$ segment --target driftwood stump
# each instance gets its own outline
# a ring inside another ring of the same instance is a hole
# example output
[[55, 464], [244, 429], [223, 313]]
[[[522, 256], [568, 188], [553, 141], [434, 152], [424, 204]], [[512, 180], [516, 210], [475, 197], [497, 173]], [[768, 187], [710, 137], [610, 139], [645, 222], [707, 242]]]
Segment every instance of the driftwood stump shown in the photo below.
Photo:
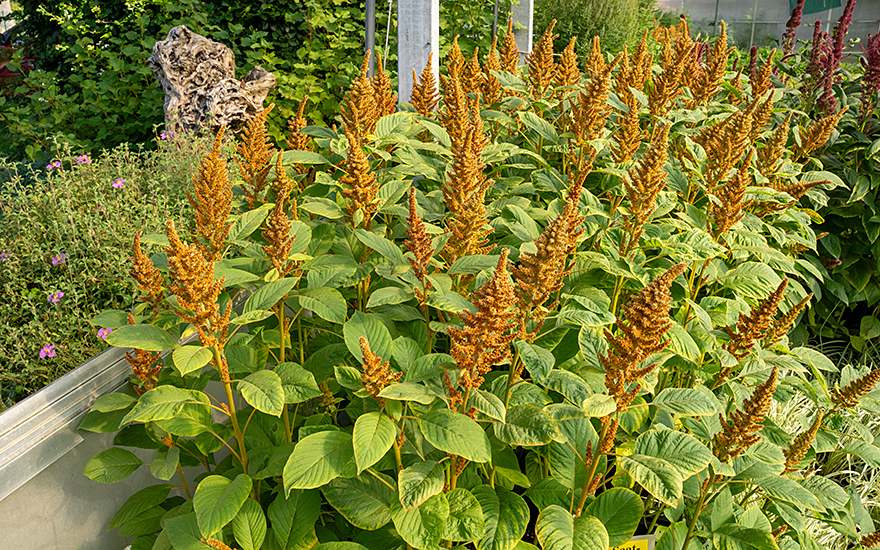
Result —
[[195, 33], [184, 26], [178, 26], [171, 29], [166, 39], [155, 43], [151, 56], [147, 60], [165, 94], [164, 108], [166, 128], [187, 131], [197, 131], [206, 126], [216, 132], [222, 125], [236, 131], [263, 109], [263, 103], [268, 93], [275, 85], [276, 79], [273, 74], [256, 65], [242, 80], [235, 79], [235, 60], [232, 51], [226, 46]]

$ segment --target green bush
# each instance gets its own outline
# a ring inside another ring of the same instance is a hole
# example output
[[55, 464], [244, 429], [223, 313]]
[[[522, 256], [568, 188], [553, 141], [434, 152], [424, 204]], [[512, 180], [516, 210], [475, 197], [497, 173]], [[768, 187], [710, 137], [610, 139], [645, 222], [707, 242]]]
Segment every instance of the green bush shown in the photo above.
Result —
[[[830, 176], [809, 166], [784, 139], [772, 170], [756, 165], [755, 155], [781, 127], [791, 108], [752, 119], [772, 86], [768, 79], [742, 80], [731, 72], [699, 81], [682, 27], [676, 45], [657, 73], [644, 59], [613, 70], [598, 56], [589, 62], [590, 77], [555, 71], [551, 44], [543, 44], [527, 75], [495, 71], [465, 79], [459, 59], [450, 61], [440, 112], [419, 104], [379, 116], [362, 80], [354, 85], [345, 134], [326, 128], [306, 128], [312, 150], [282, 151], [275, 162], [256, 162], [237, 189], [218, 152], [206, 157], [196, 180], [198, 233], [190, 238], [170, 224], [149, 242], [165, 242], [164, 252], [143, 263], [136, 278], [154, 289], [135, 309], [138, 324], [126, 324], [126, 311], [107, 311], [94, 320], [112, 345], [140, 349], [132, 360], [134, 396], [122, 392], [102, 396], [80, 428], [115, 435], [115, 446], [92, 457], [83, 473], [100, 483], [118, 482], [147, 463], [127, 448], [147, 449], [151, 474], [163, 483], [132, 495], [110, 523], [138, 546], [167, 549], [207, 548], [428, 549], [603, 549], [623, 544], [635, 534], [655, 534], [659, 549], [816, 548], [813, 523], [840, 530], [854, 548], [875, 526], [844, 479], [817, 472], [834, 452], [856, 454], [877, 470], [880, 451], [858, 411], [878, 409], [880, 370], [837, 368], [827, 357], [787, 336], [814, 291], [818, 271], [800, 256], [817, 245], [806, 200], [819, 201], [835, 182], [803, 191]], [[773, 410], [800, 400], [810, 405], [810, 415], [782, 427], [772, 420]], [[270, 158], [254, 127], [245, 158]], [[497, 102], [478, 104], [479, 88], [500, 84]], [[722, 46], [711, 55], [722, 69], [728, 53]], [[199, 342], [181, 345], [184, 334], [198, 334]]]
[[[136, 228], [159, 231], [161, 220], [189, 209], [185, 194], [194, 164], [206, 145], [203, 137], [179, 136], [159, 142], [158, 151], [149, 152], [121, 146], [87, 162], [76, 162], [87, 158], [64, 146], [57, 146], [52, 163], [58, 162], [58, 168], [0, 161], [0, 353], [0, 408], [17, 401], [107, 348], [87, 321], [104, 308], [130, 308], [136, 295], [128, 277], [132, 233]], [[54, 345], [54, 357], [40, 357], [41, 348]], [[64, 293], [56, 302], [51, 298], [56, 292]]]
[[633, 46], [638, 42], [644, 30], [653, 27], [656, 18], [660, 15], [655, 0], [622, 0], [618, 1], [592, 0], [536, 0], [534, 11], [535, 41], [555, 18], [554, 33], [558, 34], [557, 44], [563, 47], [576, 37], [576, 52], [584, 58], [589, 54], [593, 37], [598, 35], [605, 50], [616, 53], [622, 50], [625, 45]]

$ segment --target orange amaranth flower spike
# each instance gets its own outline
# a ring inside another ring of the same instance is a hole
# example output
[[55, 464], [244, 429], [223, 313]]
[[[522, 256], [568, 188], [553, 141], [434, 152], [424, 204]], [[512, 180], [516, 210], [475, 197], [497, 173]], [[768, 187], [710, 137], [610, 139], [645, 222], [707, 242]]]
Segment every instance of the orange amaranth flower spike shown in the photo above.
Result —
[[353, 83], [349, 92], [340, 108], [343, 124], [346, 134], [350, 133], [362, 139], [365, 135], [374, 133], [376, 123], [380, 115], [379, 109], [376, 103], [376, 93], [371, 80], [367, 75], [369, 59], [372, 53], [368, 51], [365, 56], [358, 76]]
[[431, 284], [427, 278], [427, 269], [434, 253], [433, 244], [425, 229], [425, 225], [417, 213], [416, 204], [415, 188], [411, 188], [409, 195], [409, 215], [407, 219], [408, 227], [406, 231], [407, 238], [403, 244], [415, 257], [407, 259], [413, 268], [414, 273], [424, 289], [413, 288], [420, 303], [426, 299], [425, 293]]
[[[290, 233], [292, 225], [286, 211], [285, 206], [291, 187], [283, 186], [276, 200], [275, 206], [269, 216], [266, 229], [262, 233], [268, 244], [261, 247], [264, 253], [268, 256], [272, 265], [278, 272], [280, 276], [284, 277], [292, 266], [287, 264], [287, 260], [290, 255], [292, 245], [294, 238]], [[296, 201], [295, 196], [292, 201], [294, 217], [296, 217]]]
[[150, 303], [154, 314], [166, 309], [162, 302], [164, 294], [163, 289], [163, 278], [162, 274], [154, 265], [151, 259], [147, 258], [142, 252], [140, 242], [142, 231], [138, 230], [135, 237], [133, 245], [133, 266], [129, 273], [137, 282], [139, 291], [145, 293], [138, 297], [144, 301]]
[[640, 364], [649, 356], [662, 350], [668, 345], [669, 341], [662, 339], [673, 323], [669, 318], [669, 312], [671, 301], [670, 287], [675, 278], [687, 270], [686, 264], [680, 263], [671, 267], [631, 298], [623, 309], [623, 318], [617, 316], [617, 326], [621, 334], [617, 337], [608, 330], [604, 332], [605, 338], [609, 345], [609, 351], [599, 357], [606, 371], [605, 380], [606, 387], [615, 399], [618, 411], [623, 412], [639, 392], [640, 387], [637, 383], [631, 390], [627, 389], [630, 384], [645, 376], [655, 368], [656, 363], [639, 369]]
[[557, 65], [554, 60], [553, 41], [558, 36], [552, 33], [556, 20], [554, 19], [528, 55], [526, 61], [528, 65], [527, 79], [532, 97], [541, 98], [552, 84]]
[[194, 186], [194, 196], [187, 191], [187, 196], [195, 215], [198, 240], [196, 244], [206, 260], [212, 262], [222, 259], [225, 241], [231, 225], [226, 221], [231, 209], [232, 192], [225, 160], [219, 156], [224, 131], [222, 127], [215, 138], [212, 152], [200, 162], [197, 174], [193, 176]]
[[437, 88], [437, 82], [432, 69], [432, 63], [433, 51], [428, 56], [428, 61], [420, 76], [416, 77], [415, 69], [413, 69], [413, 79], [414, 85], [410, 97], [410, 102], [421, 116], [428, 117], [436, 110], [439, 100], [439, 96]]
[[499, 80], [490, 72], [495, 71], [497, 72], [502, 70], [501, 62], [496, 48], [497, 42], [497, 36], [496, 36], [491, 47], [490, 52], [486, 57], [483, 66], [482, 96], [484, 101], [488, 106], [501, 100], [503, 88]]
[[346, 129], [346, 136], [349, 141], [349, 148], [344, 168], [345, 172], [340, 181], [345, 187], [340, 191], [349, 201], [347, 207], [349, 215], [353, 218], [355, 212], [362, 211], [364, 227], [369, 228], [372, 217], [376, 210], [378, 203], [376, 196], [379, 186], [375, 176], [370, 169], [368, 160], [361, 147], [360, 137], [351, 133]]
[[623, 179], [627, 199], [630, 204], [629, 208], [630, 214], [624, 221], [625, 232], [621, 241], [620, 250], [623, 255], [628, 254], [637, 244], [644, 230], [644, 226], [655, 209], [655, 203], [659, 194], [666, 184], [666, 172], [664, 168], [668, 158], [668, 136], [670, 125], [666, 124], [656, 129], [651, 144], [634, 168], [629, 171], [628, 177]]
[[516, 44], [513, 29], [513, 19], [509, 17], [508, 22], [507, 32], [505, 33], [500, 51], [500, 61], [503, 70], [516, 76], [520, 57], [518, 47]]
[[721, 413], [719, 417], [722, 428], [721, 432], [715, 436], [715, 454], [721, 462], [726, 462], [738, 456], [749, 447], [761, 440], [758, 432], [762, 427], [762, 423], [770, 409], [773, 394], [777, 382], [778, 370], [775, 366], [772, 372], [766, 381], [758, 386], [750, 397], [744, 402], [741, 410], [735, 410], [729, 414], [727, 421]]
[[241, 186], [249, 205], [253, 207], [255, 201], [260, 200], [260, 196], [265, 186], [268, 173], [271, 167], [270, 160], [272, 156], [276, 151], [271, 145], [266, 126], [266, 121], [268, 114], [274, 107], [274, 102], [248, 123], [245, 129], [242, 142], [237, 148], [238, 156], [236, 160], [240, 168], [241, 175], [244, 182]]
[[392, 383], [400, 380], [402, 373], [398, 372], [393, 372], [388, 361], [382, 362], [381, 358], [371, 351], [368, 342], [365, 338], [361, 337], [359, 340], [360, 349], [363, 356], [363, 364], [362, 382], [373, 398], [377, 398], [379, 393], [386, 387]]
[[380, 51], [376, 51], [376, 66], [377, 64], [376, 74], [372, 80], [373, 86], [375, 93], [375, 101], [378, 112], [377, 119], [387, 115], [392, 114], [396, 111], [397, 97], [391, 90], [391, 81], [384, 69], [384, 66]]
[[516, 337], [515, 326], [515, 318], [517, 313], [511, 309], [518, 299], [508, 276], [507, 267], [508, 249], [504, 248], [492, 277], [478, 290], [474, 293], [472, 300], [477, 312], [462, 311], [461, 316], [464, 326], [460, 329], [452, 327], [448, 329], [451, 344], [450, 354], [456, 362], [460, 372], [460, 385], [467, 389], [479, 388], [483, 381], [483, 375], [490, 371], [493, 366], [507, 360], [510, 355], [510, 343]]
[[822, 422], [823, 416], [822, 411], [818, 411], [810, 427], [806, 430], [795, 437], [787, 448], [782, 451], [785, 458], [785, 468], [782, 473], [783, 475], [787, 473], [795, 471], [797, 465], [806, 455], [813, 442]]
[[880, 380], [880, 367], [853, 381], [842, 389], [835, 387], [832, 391], [832, 401], [836, 408], [849, 408], [857, 406], [860, 398], [870, 393], [873, 388]]
[[308, 125], [308, 121], [303, 116], [305, 106], [309, 97], [307, 94], [300, 103], [295, 117], [291, 118], [288, 124], [288, 134], [285, 140], [289, 149], [296, 150], [312, 150], [311, 139], [310, 135], [299, 133]]

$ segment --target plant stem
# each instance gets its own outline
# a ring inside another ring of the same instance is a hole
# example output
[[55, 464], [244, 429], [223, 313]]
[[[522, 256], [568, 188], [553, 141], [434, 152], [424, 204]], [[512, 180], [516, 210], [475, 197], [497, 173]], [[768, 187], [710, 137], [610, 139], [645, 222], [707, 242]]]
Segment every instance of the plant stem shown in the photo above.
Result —
[[184, 473], [181, 466], [178, 464], [177, 468], [176, 468], [180, 478], [185, 493], [187, 498], [190, 499], [192, 498], [190, 490], [185, 478]]
[[603, 441], [607, 435], [608, 425], [603, 423], [602, 431], [597, 443], [596, 448], [593, 452], [589, 473], [584, 483], [582, 490], [574, 516], [579, 517], [583, 509], [588, 493], [590, 487], [596, 474], [601, 453], [598, 452], [598, 448], [602, 446]]
[[[224, 388], [226, 393], [230, 418], [232, 423], [239, 449], [240, 456], [239, 457], [242, 464], [243, 472], [247, 474], [247, 456], [243, 433], [239, 426], [237, 417], [232, 389], [232, 382], [228, 379], [223, 381]], [[219, 348], [215, 345], [213, 348], [215, 360], [219, 370], [223, 362]]]
[[[285, 306], [284, 301], [287, 297], [285, 296], [278, 305], [277, 316], [279, 320], [280, 336], [280, 352], [279, 357], [281, 363], [284, 363], [286, 358], [285, 356], [286, 348], [285, 344], [286, 340], [287, 327], [285, 325], [286, 321], [285, 316]], [[286, 443], [292, 442], [292, 434], [287, 404], [284, 404], [282, 411], [282, 416], [285, 432]]]
[[707, 485], [701, 492], [699, 500], [692, 516], [688, 524], [687, 534], [683, 542], [682, 549], [680, 550], [687, 550], [690, 542], [693, 537], [694, 529], [698, 518], [706, 503], [707, 497], [711, 491], [715, 481], [715, 475], [711, 474], [710, 478], [707, 479]]

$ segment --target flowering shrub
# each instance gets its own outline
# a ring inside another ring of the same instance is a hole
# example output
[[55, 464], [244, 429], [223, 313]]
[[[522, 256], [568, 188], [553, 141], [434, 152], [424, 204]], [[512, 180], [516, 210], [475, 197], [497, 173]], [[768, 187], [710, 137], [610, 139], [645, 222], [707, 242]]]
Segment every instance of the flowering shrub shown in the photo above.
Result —
[[[107, 347], [87, 321], [105, 307], [129, 308], [135, 296], [126, 278], [127, 268], [118, 261], [130, 251], [129, 235], [135, 228], [160, 229], [158, 220], [180, 210], [186, 202], [184, 190], [189, 181], [192, 168], [205, 142], [184, 135], [162, 142], [157, 153], [134, 152], [123, 147], [84, 163], [76, 160], [90, 158], [61, 148], [49, 167], [30, 168], [7, 162], [0, 163], [0, 339], [0, 408], [16, 402]], [[54, 344], [50, 354], [43, 346], [48, 341]]]
[[[801, 254], [817, 247], [805, 198], [819, 202], [840, 178], [809, 167], [810, 153], [826, 141], [840, 118], [838, 112], [793, 130], [790, 109], [776, 108], [771, 64], [762, 64], [751, 78], [727, 71], [729, 49], [724, 31], [699, 64], [682, 25], [657, 31], [658, 45], [644, 41], [628, 55], [605, 57], [597, 40], [583, 74], [572, 46], [556, 61], [550, 31], [540, 39], [521, 74], [511, 42], [469, 59], [454, 45], [439, 89], [428, 69], [399, 113], [385, 74], [357, 77], [342, 107], [342, 133], [292, 120], [287, 151], [275, 151], [266, 136], [265, 113], [246, 129], [237, 147], [241, 179], [230, 178], [219, 135], [192, 179], [193, 230], [169, 219], [162, 234], [134, 234], [132, 270], [141, 300], [131, 311], [106, 311], [94, 320], [112, 345], [129, 348], [136, 398], [119, 392], [101, 397], [79, 427], [96, 432], [117, 432], [116, 445], [90, 459], [84, 474], [101, 483], [119, 482], [145, 463], [126, 446], [150, 450], [150, 472], [161, 481], [179, 480], [178, 492], [168, 482], [139, 491], [120, 509], [110, 526], [152, 548], [351, 548], [601, 549], [620, 545], [636, 534], [654, 534], [659, 549], [815, 547], [804, 516], [843, 531], [853, 545], [874, 543], [872, 518], [838, 479], [810, 474], [828, 452], [841, 449], [880, 467], [880, 450], [852, 410], [877, 405], [879, 372], [837, 368], [821, 354], [790, 341], [788, 333], [811, 301], [822, 272]], [[816, 412], [786, 432], [768, 418], [778, 402], [807, 400]], [[161, 243], [165, 253], [148, 258], [140, 248], [144, 242]]]

